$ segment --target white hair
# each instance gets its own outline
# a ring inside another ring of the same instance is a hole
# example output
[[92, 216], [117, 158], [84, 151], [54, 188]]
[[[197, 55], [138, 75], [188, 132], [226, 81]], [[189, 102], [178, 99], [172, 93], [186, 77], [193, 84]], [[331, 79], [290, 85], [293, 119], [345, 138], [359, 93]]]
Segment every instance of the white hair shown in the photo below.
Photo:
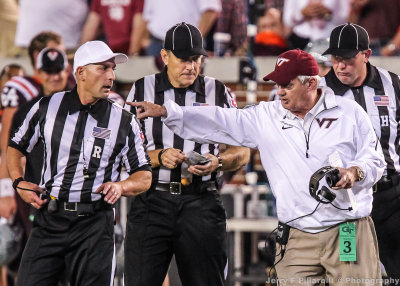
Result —
[[317, 75], [312, 76], [300, 75], [296, 77], [298, 78], [298, 79], [303, 85], [307, 82], [312, 78], [314, 78], [316, 80], [317, 84], [318, 87], [321, 79], [321, 77]]

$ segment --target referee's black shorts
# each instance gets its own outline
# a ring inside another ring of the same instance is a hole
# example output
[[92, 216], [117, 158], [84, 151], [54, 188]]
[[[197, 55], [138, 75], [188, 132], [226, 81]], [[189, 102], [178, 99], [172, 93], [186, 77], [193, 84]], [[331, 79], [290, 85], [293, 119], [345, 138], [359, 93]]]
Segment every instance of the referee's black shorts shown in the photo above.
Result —
[[56, 285], [65, 272], [71, 286], [110, 286], [114, 278], [114, 211], [111, 207], [94, 211], [91, 216], [78, 216], [77, 212], [64, 210], [61, 206], [56, 213], [49, 213], [46, 206], [37, 212], [33, 224], [32, 231], [24, 251], [18, 274], [18, 286]]

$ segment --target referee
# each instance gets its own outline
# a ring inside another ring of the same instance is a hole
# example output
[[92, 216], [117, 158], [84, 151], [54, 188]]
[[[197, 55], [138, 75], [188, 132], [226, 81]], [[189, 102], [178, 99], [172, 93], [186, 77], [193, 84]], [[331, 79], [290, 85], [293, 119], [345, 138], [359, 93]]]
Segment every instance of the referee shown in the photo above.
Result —
[[400, 279], [400, 273], [400, 166], [400, 150], [399, 146], [400, 132], [400, 81], [398, 75], [370, 64], [369, 59], [371, 52], [369, 45], [369, 36], [364, 28], [356, 24], [348, 23], [337, 27], [331, 32], [329, 49], [323, 54], [331, 54], [333, 68], [322, 80], [321, 84], [331, 87], [335, 94], [353, 99], [358, 102], [369, 115], [376, 133], [380, 140], [387, 166], [384, 176], [374, 187], [372, 217], [374, 221], [378, 239], [380, 259], [384, 265], [389, 277]]
[[[151, 175], [149, 161], [144, 149], [139, 126], [132, 115], [106, 99], [115, 79], [114, 71], [116, 64], [127, 62], [126, 54], [114, 54], [104, 42], [94, 41], [82, 45], [77, 51], [74, 58], [74, 73], [78, 85], [71, 91], [58, 93], [41, 99], [28, 112], [25, 120], [10, 137], [7, 162], [13, 184], [24, 201], [39, 209], [34, 221], [32, 230], [22, 258], [17, 285], [23, 286], [36, 285], [55, 285], [64, 271], [71, 285], [112, 285], [115, 264], [114, 241], [114, 212], [112, 207], [122, 195], [134, 195], [145, 191], [150, 187]], [[39, 140], [43, 140], [45, 155], [41, 182], [40, 186], [24, 180], [20, 166], [20, 161], [23, 156], [30, 152]], [[122, 163], [130, 175], [125, 181], [117, 182]], [[41, 192], [46, 198], [41, 198], [36, 194]]]
[[[125, 247], [125, 285], [146, 286], [161, 285], [167, 272], [173, 253], [175, 256], [182, 284], [188, 286], [212, 286], [224, 285], [224, 270], [227, 262], [226, 247], [226, 215], [217, 190], [217, 182], [222, 170], [235, 170], [246, 164], [249, 159], [249, 149], [241, 147], [229, 147], [221, 153], [217, 144], [200, 144], [183, 139], [168, 129], [159, 118], [148, 118], [143, 122], [146, 144], [153, 170], [153, 184], [149, 191], [138, 196], [131, 206], [128, 217]], [[207, 54], [203, 48], [203, 39], [199, 30], [190, 24], [180, 23], [169, 29], [166, 34], [164, 48], [161, 52], [161, 56], [166, 66], [161, 73], [150, 75], [136, 81], [126, 101], [147, 101], [163, 105], [166, 100], [172, 100], [182, 106], [198, 106], [215, 105], [228, 108], [236, 107], [235, 102], [225, 86], [216, 79], [199, 75], [201, 60]], [[187, 160], [191, 151], [195, 151], [207, 157], [209, 161], [203, 165]]]

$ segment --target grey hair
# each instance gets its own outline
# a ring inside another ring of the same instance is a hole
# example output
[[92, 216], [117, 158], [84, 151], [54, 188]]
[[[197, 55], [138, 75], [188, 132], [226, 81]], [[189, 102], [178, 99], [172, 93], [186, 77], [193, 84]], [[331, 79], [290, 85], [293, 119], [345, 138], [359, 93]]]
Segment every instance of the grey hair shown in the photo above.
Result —
[[318, 87], [321, 79], [321, 77], [317, 75], [313, 76], [300, 75], [296, 77], [298, 78], [298, 79], [303, 85], [307, 82], [312, 78], [315, 78]]

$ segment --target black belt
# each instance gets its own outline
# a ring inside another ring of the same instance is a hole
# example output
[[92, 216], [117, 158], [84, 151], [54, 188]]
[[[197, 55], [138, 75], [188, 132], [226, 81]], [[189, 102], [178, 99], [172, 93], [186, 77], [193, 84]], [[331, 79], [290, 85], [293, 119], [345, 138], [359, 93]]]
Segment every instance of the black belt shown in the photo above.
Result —
[[[94, 212], [100, 211], [102, 210], [111, 209], [113, 206], [107, 203], [101, 197], [101, 199], [93, 202], [89, 202], [85, 203], [81, 202], [65, 202], [57, 200], [54, 200], [57, 206], [57, 209], [52, 211], [53, 212], [61, 211], [64, 212], [74, 213], [78, 215], [79, 216], [89, 216], [94, 214]], [[49, 213], [50, 211], [50, 206], [52, 202], [49, 202], [48, 207]]]
[[216, 182], [214, 181], [206, 181], [208, 182], [195, 183], [185, 186], [180, 183], [181, 182], [160, 183], [156, 183], [153, 188], [154, 190], [159, 191], [168, 192], [175, 195], [195, 194], [199, 194], [206, 191], [214, 191], [217, 189], [216, 186]]
[[375, 193], [376, 192], [380, 192], [385, 191], [393, 187], [393, 178], [397, 176], [400, 176], [399, 174], [394, 175], [388, 176], [389, 175], [384, 176], [375, 184], [373, 189]]

